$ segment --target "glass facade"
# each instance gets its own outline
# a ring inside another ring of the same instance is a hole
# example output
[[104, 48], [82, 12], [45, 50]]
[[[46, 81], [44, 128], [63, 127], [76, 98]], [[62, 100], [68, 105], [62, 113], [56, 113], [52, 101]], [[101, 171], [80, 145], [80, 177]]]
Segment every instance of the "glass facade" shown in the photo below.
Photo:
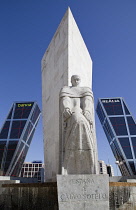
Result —
[[123, 176], [134, 175], [136, 175], [136, 123], [133, 118], [123, 98], [103, 98], [98, 100], [96, 111], [101, 123], [106, 135], [118, 165]]
[[41, 112], [36, 102], [14, 102], [12, 106], [1, 130], [0, 131], [0, 167], [1, 173], [2, 175], [11, 176], [18, 176], [20, 172], [26, 156], [37, 124], [39, 120]]

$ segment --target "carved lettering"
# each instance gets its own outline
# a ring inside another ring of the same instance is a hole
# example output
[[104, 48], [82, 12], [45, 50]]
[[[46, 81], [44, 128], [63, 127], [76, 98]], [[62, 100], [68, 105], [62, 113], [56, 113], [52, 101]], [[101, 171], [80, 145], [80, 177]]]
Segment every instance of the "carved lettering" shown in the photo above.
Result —
[[103, 200], [107, 199], [107, 195], [104, 193], [90, 194], [75, 194], [73, 193], [69, 194], [65, 193], [67, 194], [62, 194], [60, 195], [61, 201], [74, 200]]
[[82, 185], [80, 184], [85, 185], [94, 184], [95, 183], [93, 179], [88, 179], [90, 178], [86, 179], [72, 179], [68, 182], [71, 184], [78, 185]]

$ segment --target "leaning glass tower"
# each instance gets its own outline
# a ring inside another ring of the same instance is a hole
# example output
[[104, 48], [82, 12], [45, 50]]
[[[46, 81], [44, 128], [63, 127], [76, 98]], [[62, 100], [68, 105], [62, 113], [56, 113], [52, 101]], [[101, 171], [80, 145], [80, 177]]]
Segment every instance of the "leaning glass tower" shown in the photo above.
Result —
[[98, 100], [96, 111], [106, 135], [118, 165], [123, 176], [134, 175], [136, 175], [136, 124], [123, 98], [102, 98]]
[[1, 130], [0, 131], [0, 169], [1, 175], [12, 176], [18, 176], [22, 167], [23, 164], [30, 145], [34, 132], [40, 116], [41, 112], [36, 102], [14, 102], [7, 117]]

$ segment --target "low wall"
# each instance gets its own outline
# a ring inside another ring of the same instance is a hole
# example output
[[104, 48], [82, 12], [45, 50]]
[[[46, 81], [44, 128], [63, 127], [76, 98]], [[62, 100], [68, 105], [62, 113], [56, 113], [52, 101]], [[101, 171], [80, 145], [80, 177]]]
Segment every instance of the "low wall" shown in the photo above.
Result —
[[109, 185], [109, 190], [110, 188], [109, 194], [110, 210], [136, 210], [136, 183], [118, 182], [110, 182]]
[[[44, 183], [24, 184], [20, 183], [14, 184], [9, 184], [9, 182], [2, 182], [0, 188], [0, 209], [5, 210], [54, 210], [58, 210], [57, 191], [57, 184], [55, 183]], [[136, 210], [136, 183], [118, 182], [110, 182], [109, 185], [110, 191], [109, 189], [109, 194], [110, 210]]]
[[57, 184], [55, 183], [40, 183], [34, 184], [36, 183], [32, 184], [2, 184], [2, 190], [0, 196], [0, 209], [5, 210], [45, 210], [58, 210], [57, 191]]

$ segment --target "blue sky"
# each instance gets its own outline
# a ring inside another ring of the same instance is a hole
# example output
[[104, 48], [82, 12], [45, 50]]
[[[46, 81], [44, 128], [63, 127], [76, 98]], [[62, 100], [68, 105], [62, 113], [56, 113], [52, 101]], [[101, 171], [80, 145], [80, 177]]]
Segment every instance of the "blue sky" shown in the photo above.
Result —
[[[109, 97], [124, 97], [132, 114], [136, 117], [136, 98], [135, 94], [136, 86], [136, 0], [38, 0], [0, 0], [0, 91], [0, 127], [1, 127], [11, 106], [13, 101], [27, 101], [36, 100], [42, 110], [41, 93], [41, 59], [51, 40], [60, 22], [69, 5], [89, 51], [93, 61], [93, 89], [95, 100], [95, 108], [98, 98]], [[115, 161], [108, 143], [97, 116], [96, 117], [96, 123], [99, 159], [103, 160], [107, 163], [112, 164], [116, 171]], [[32, 142], [30, 149], [25, 161], [43, 160], [43, 146], [42, 123], [42, 118], [39, 123]]]

